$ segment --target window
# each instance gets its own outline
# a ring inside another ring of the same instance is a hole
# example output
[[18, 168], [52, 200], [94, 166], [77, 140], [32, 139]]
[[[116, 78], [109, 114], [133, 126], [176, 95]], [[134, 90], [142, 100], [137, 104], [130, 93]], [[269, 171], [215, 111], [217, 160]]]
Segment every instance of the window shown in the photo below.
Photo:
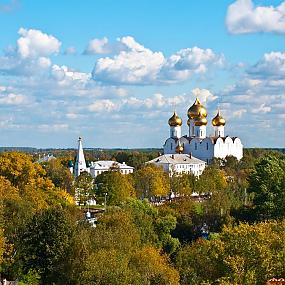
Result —
[[209, 144], [207, 142], [206, 147], [207, 151], [209, 148]]
[[171, 151], [173, 148], [173, 144], [171, 142]]
[[197, 143], [195, 143], [195, 150], [197, 150]]

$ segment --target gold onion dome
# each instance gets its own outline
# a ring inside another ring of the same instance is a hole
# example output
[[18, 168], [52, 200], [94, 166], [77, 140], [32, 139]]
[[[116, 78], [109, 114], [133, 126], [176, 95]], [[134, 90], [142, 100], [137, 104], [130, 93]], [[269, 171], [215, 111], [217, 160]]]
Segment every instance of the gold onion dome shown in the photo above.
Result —
[[198, 98], [197, 97], [193, 105], [188, 109], [188, 113], [187, 114], [189, 118], [189, 119], [193, 119], [199, 116], [200, 113], [201, 115], [202, 116], [207, 117], [207, 111], [204, 106], [203, 106]]
[[195, 118], [194, 121], [195, 126], [205, 126], [207, 125], [207, 121], [206, 117], [201, 115], [201, 113], [199, 113], [198, 117]]
[[184, 149], [182, 145], [178, 144], [175, 150], [177, 151], [175, 152], [180, 154], [183, 153]]
[[219, 109], [218, 112], [216, 116], [212, 119], [212, 125], [215, 126], [224, 126], [226, 122], [225, 119], [221, 116], [220, 111]]
[[168, 124], [173, 127], [177, 126], [181, 126], [182, 124], [182, 119], [178, 116], [176, 112], [174, 112], [173, 116], [168, 120]]

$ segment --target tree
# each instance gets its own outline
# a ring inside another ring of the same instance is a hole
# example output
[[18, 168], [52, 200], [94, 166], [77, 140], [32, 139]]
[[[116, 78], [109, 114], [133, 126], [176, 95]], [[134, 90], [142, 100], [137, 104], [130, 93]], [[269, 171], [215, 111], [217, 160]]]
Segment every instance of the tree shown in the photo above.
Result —
[[171, 187], [171, 191], [177, 194], [179, 194], [183, 196], [191, 195], [193, 191], [193, 181], [195, 181], [195, 179], [194, 175], [185, 173], [179, 174], [174, 173], [170, 179]]
[[87, 201], [91, 198], [92, 195], [95, 195], [94, 188], [93, 179], [91, 175], [88, 172], [84, 171], [76, 178], [75, 183], [75, 194], [76, 198], [78, 201], [79, 205], [86, 205]]
[[134, 174], [135, 187], [137, 192], [137, 196], [141, 198], [148, 198], [166, 196], [170, 194], [170, 184], [168, 174], [164, 172], [162, 168], [149, 164], [136, 171]]
[[119, 205], [128, 199], [135, 196], [135, 192], [132, 179], [130, 175], [124, 175], [119, 172], [115, 171], [109, 171], [101, 174], [97, 176], [95, 182], [97, 186], [97, 196], [102, 197], [107, 194], [107, 205]]
[[283, 233], [285, 228], [285, 221], [280, 222], [266, 222], [253, 225], [243, 224], [233, 227], [225, 227], [218, 237], [209, 241], [198, 240], [190, 246], [185, 246], [178, 254], [176, 260], [176, 264], [180, 272], [181, 278], [181, 284], [190, 284], [197, 285], [207, 281], [211, 284], [262, 285], [269, 279], [275, 276], [282, 277], [284, 273], [285, 267], [283, 259], [285, 254], [285, 238]]
[[135, 252], [131, 258], [130, 264], [134, 271], [140, 273], [141, 283], [139, 284], [151, 284], [164, 285], [162, 284], [176, 285], [180, 284], [179, 281], [179, 274], [174, 268], [169, 265], [168, 259], [166, 255], [161, 255], [157, 249], [151, 246], [147, 246]]
[[179, 240], [176, 238], [172, 237], [171, 232], [175, 229], [177, 220], [175, 216], [171, 212], [167, 211], [160, 211], [152, 206], [147, 200], [139, 201], [141, 200], [131, 199], [124, 205], [124, 209], [128, 212], [131, 218], [139, 233], [141, 244], [151, 244], [156, 246], [162, 249], [168, 254], [173, 254], [177, 249], [180, 245]]
[[283, 218], [285, 215], [285, 160], [284, 156], [280, 158], [270, 155], [269, 155], [262, 158], [256, 163], [253, 171], [249, 177], [249, 183], [248, 192], [254, 194], [253, 203], [254, 208], [253, 213], [258, 220], [269, 219]]
[[72, 193], [73, 176], [67, 167], [63, 165], [62, 164], [60, 159], [53, 159], [43, 164], [43, 166], [46, 172], [48, 179], [49, 177], [56, 187], [58, 187], [70, 193]]
[[56, 209], [50, 208], [34, 216], [30, 222], [23, 228], [21, 235], [21, 241], [19, 257], [22, 260], [24, 273], [27, 273], [31, 270], [35, 270], [41, 276], [42, 284], [65, 284], [65, 278], [67, 281], [66, 272], [64, 268], [74, 230], [74, 224], [71, 223], [67, 213], [60, 209], [54, 208]]
[[0, 175], [4, 177], [8, 180], [15, 186], [22, 190], [27, 184], [32, 183], [37, 179], [45, 176], [45, 172], [43, 168], [37, 163], [33, 163], [32, 157], [26, 154], [18, 152], [9, 152], [0, 154]]

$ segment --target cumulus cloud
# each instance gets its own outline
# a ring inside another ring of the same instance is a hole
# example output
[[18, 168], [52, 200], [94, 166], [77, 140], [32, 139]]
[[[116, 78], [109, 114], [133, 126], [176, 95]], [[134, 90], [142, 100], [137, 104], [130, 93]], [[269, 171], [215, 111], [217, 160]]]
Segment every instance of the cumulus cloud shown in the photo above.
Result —
[[194, 97], [198, 97], [203, 103], [211, 102], [217, 99], [218, 97], [213, 94], [210, 90], [206, 89], [205, 89], [196, 88], [191, 91], [194, 96]]
[[262, 78], [266, 77], [275, 78], [280, 78], [278, 79], [284, 78], [285, 74], [285, 53], [279, 52], [271, 52], [269, 53], [265, 53], [262, 59], [258, 61], [255, 65], [248, 69], [248, 73], [256, 77]]
[[133, 37], [128, 36], [117, 40], [124, 47], [118, 54], [113, 57], [99, 58], [95, 65], [92, 73], [95, 80], [114, 84], [139, 84], [143, 85], [173, 83], [179, 82], [187, 79], [195, 74], [203, 74], [207, 72], [209, 68], [214, 65], [218, 66], [222, 66], [224, 61], [224, 56], [215, 54], [211, 49], [203, 49], [196, 47], [181, 50], [174, 54], [168, 58], [165, 58], [162, 52], [154, 52], [135, 41]]
[[18, 32], [20, 36], [17, 41], [16, 47], [9, 47], [3, 56], [0, 56], [0, 72], [5, 75], [16, 75], [29, 76], [34, 75], [38, 77], [48, 73], [52, 64], [50, 57], [51, 56], [58, 53], [61, 45], [60, 41], [53, 36], [42, 32], [43, 31], [32, 29], [28, 29], [20, 28]]
[[97, 38], [90, 40], [84, 52], [84, 54], [90, 55], [97, 54], [107, 54], [112, 52], [112, 47], [109, 43], [108, 39], [105, 37], [101, 38], [103, 39], [97, 39]]
[[70, 80], [71, 81], [80, 81], [84, 83], [85, 83], [90, 79], [91, 75], [87, 73], [75, 71], [70, 69], [66, 66], [61, 66], [54, 64], [51, 69], [51, 74], [52, 78], [53, 78], [62, 84], [68, 84]]
[[163, 67], [161, 73], [161, 77], [165, 80], [176, 81], [180, 81], [185, 80], [194, 74], [202, 74], [206, 73], [211, 66], [215, 65], [221, 67], [224, 62], [224, 56], [215, 54], [211, 49], [202, 49], [198, 47], [194, 47], [192, 48], [182, 49], [168, 58], [167, 61]]
[[141, 45], [135, 42], [133, 38], [128, 37], [121, 40], [129, 49], [129, 51], [122, 51], [117, 55], [112, 58], [107, 57], [105, 58], [101, 58], [97, 61], [93, 70], [93, 79], [106, 82], [111, 82], [121, 84], [147, 84], [151, 82], [156, 79], [157, 75], [163, 64], [165, 59], [161, 52], [153, 52], [149, 49], [145, 48]]
[[115, 103], [108, 99], [106, 100], [98, 100], [93, 103], [88, 107], [89, 111], [96, 112], [110, 112], [118, 109], [118, 107]]
[[285, 2], [283, 2], [278, 6], [275, 7], [271, 6], [255, 6], [252, 0], [237, 0], [228, 7], [226, 18], [226, 25], [229, 32], [233, 34], [240, 34], [262, 32], [270, 32], [282, 34], [285, 34]]
[[17, 41], [17, 51], [20, 57], [25, 59], [26, 58], [46, 57], [59, 52], [61, 43], [58, 39], [51, 35], [46, 34], [39, 30], [31, 29], [28, 30], [21, 27], [18, 32], [20, 37]]

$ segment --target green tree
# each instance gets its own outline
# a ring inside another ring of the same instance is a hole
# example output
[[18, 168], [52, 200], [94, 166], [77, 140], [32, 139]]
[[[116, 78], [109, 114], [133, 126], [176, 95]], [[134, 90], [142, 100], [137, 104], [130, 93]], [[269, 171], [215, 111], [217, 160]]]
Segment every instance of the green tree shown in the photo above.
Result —
[[86, 203], [91, 197], [95, 195], [94, 188], [94, 184], [92, 176], [88, 173], [89, 172], [84, 171], [76, 178], [75, 183], [75, 196], [79, 203], [79, 205], [86, 205]]
[[265, 284], [267, 280], [275, 276], [280, 278], [284, 275], [285, 266], [283, 261], [285, 254], [285, 239], [283, 234], [285, 224], [283, 220], [282, 222], [266, 222], [253, 225], [243, 224], [233, 227], [225, 227], [220, 234], [216, 238], [209, 241], [198, 240], [191, 245], [184, 246], [176, 257], [176, 264], [180, 272], [181, 280], [181, 284], [190, 284], [197, 285], [203, 282], [208, 282], [212, 284], [261, 285]]
[[21, 242], [19, 255], [22, 260], [24, 273], [27, 273], [31, 270], [35, 270], [41, 276], [42, 284], [66, 284], [66, 280], [68, 280], [64, 266], [67, 258], [74, 230], [74, 226], [70, 221], [68, 214], [61, 209], [55, 209], [51, 208], [41, 212], [34, 216], [30, 222], [23, 228], [21, 236]]
[[49, 177], [56, 187], [58, 187], [72, 194], [73, 176], [69, 170], [66, 166], [62, 164], [60, 159], [53, 159], [43, 164], [43, 166], [46, 172], [48, 179]]
[[128, 199], [135, 196], [135, 191], [133, 185], [132, 177], [129, 175], [124, 175], [119, 172], [115, 171], [109, 171], [101, 174], [97, 176], [95, 182], [97, 186], [97, 195], [100, 197], [104, 197], [105, 193], [107, 194], [107, 205], [119, 205]]
[[137, 196], [141, 198], [148, 198], [166, 196], [170, 194], [170, 184], [168, 174], [164, 172], [162, 168], [152, 165], [148, 164], [140, 169], [134, 173], [135, 188], [137, 193]]
[[175, 193], [175, 194], [179, 194], [183, 196], [188, 196], [192, 194], [193, 190], [193, 186], [195, 179], [194, 175], [185, 173], [181, 174], [178, 174], [174, 173], [170, 179], [171, 189], [171, 191]]
[[260, 159], [256, 164], [253, 171], [249, 177], [249, 183], [248, 192], [254, 194], [253, 203], [254, 208], [253, 212], [256, 218], [260, 220], [266, 219], [270, 219], [283, 218], [285, 214], [285, 160], [284, 156], [280, 158], [270, 155], [271, 156], [266, 156]]

